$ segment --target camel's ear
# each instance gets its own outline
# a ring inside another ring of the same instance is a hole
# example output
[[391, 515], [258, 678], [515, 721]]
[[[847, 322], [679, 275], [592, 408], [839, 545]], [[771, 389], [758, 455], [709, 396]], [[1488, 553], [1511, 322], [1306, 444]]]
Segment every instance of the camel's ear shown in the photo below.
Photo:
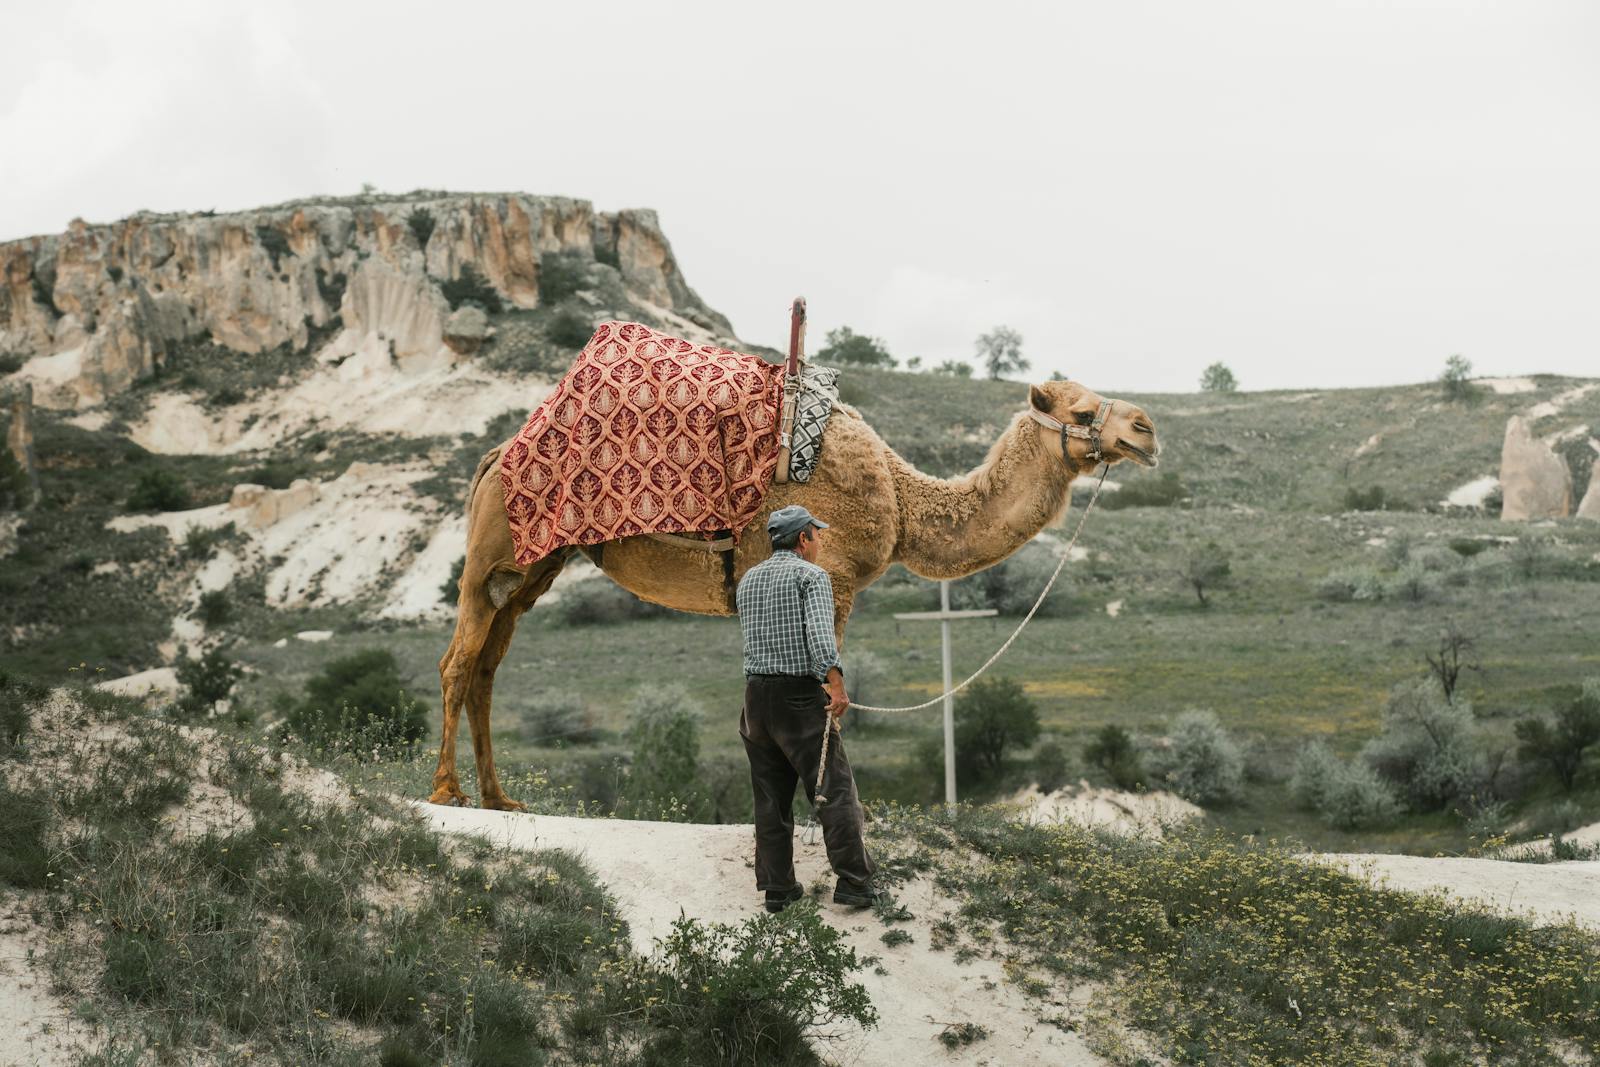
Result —
[[1042, 412], [1049, 413], [1051, 406], [1051, 399], [1038, 385], [1031, 385], [1029, 399], [1032, 407]]

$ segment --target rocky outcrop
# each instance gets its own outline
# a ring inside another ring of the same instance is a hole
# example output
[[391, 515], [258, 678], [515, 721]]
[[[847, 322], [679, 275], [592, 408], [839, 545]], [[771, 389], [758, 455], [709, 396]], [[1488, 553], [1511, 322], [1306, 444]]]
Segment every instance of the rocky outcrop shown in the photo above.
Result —
[[484, 310], [474, 305], [466, 304], [452, 312], [444, 323], [444, 342], [456, 353], [463, 356], [470, 356], [478, 350], [491, 332], [488, 316]]
[[32, 423], [33, 394], [31, 386], [25, 383], [12, 394], [9, 405], [10, 420], [7, 429], [7, 448], [20, 469], [26, 482], [24, 506], [30, 506], [38, 499], [39, 489]]
[[1600, 522], [1600, 456], [1593, 460], [1586, 492], [1576, 511], [1576, 516]]
[[1528, 421], [1519, 415], [1508, 419], [1503, 445], [1500, 478], [1503, 496], [1502, 520], [1523, 520], [1564, 517], [1572, 513], [1572, 481], [1568, 466], [1550, 447], [1533, 435]]
[[251, 483], [238, 484], [232, 489], [228, 509], [243, 513], [237, 521], [244, 529], [257, 530], [271, 526], [315, 504], [321, 496], [317, 483], [306, 479], [296, 479], [287, 489], [277, 490]]
[[301, 350], [336, 326], [340, 359], [392, 346], [392, 357], [402, 370], [425, 371], [473, 350], [471, 329], [452, 334], [461, 344], [445, 345], [444, 321], [449, 315], [440, 287], [472, 268], [512, 308], [538, 307], [541, 264], [553, 254], [574, 255], [615, 266], [629, 297], [646, 309], [683, 319], [725, 343], [735, 341], [729, 322], [702, 302], [684, 279], [653, 211], [595, 212], [587, 201], [516, 194], [468, 195], [421, 192], [399, 196], [310, 200], [232, 214], [159, 215], [145, 212], [112, 224], [90, 225], [76, 219], [65, 234], [0, 243], [0, 349], [30, 357], [21, 374], [39, 383], [41, 404], [89, 407], [157, 370], [173, 343], [203, 337], [250, 355], [287, 345]]

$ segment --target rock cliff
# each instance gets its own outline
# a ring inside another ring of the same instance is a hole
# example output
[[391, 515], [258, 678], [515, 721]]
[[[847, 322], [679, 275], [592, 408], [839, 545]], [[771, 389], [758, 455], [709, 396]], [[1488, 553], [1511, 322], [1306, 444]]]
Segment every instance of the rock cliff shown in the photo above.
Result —
[[615, 270], [631, 301], [706, 339], [735, 340], [729, 321], [703, 303], [685, 281], [653, 211], [596, 212], [588, 201], [517, 194], [474, 195], [420, 192], [402, 195], [310, 200], [233, 214], [138, 215], [100, 226], [75, 220], [66, 233], [0, 243], [0, 349], [26, 358], [22, 376], [35, 383], [40, 404], [57, 408], [93, 406], [158, 370], [172, 345], [202, 337], [249, 355], [284, 346], [303, 349], [331, 334], [338, 355], [393, 359], [402, 371], [426, 371], [461, 358], [471, 344], [447, 344], [445, 284], [477, 275], [511, 308], [535, 308], [541, 303], [541, 270], [552, 254], [604, 263]]
[[1507, 422], [1503, 444], [1500, 480], [1503, 492], [1502, 519], [1516, 521], [1566, 517], [1572, 513], [1572, 478], [1566, 463], [1544, 442], [1533, 435], [1528, 418], [1513, 415]]

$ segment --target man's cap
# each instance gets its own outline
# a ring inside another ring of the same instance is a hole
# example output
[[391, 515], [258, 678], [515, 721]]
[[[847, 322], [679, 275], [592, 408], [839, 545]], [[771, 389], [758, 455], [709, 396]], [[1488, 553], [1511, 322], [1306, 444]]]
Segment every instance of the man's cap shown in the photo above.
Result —
[[798, 505], [789, 505], [773, 511], [767, 519], [767, 530], [770, 537], [775, 539], [785, 537], [812, 526], [821, 529], [827, 529], [828, 525], [814, 517], [805, 507]]

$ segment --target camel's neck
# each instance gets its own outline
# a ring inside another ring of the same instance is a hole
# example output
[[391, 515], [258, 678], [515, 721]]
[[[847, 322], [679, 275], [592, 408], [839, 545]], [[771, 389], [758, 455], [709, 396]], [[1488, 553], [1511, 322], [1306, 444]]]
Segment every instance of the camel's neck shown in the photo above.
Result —
[[1014, 421], [980, 467], [966, 475], [945, 481], [923, 474], [896, 455], [891, 459], [902, 532], [894, 558], [920, 577], [957, 578], [982, 570], [1011, 555], [1059, 515], [1068, 501], [1072, 477], [1059, 457], [1042, 447], [1037, 425], [1023, 415]]

